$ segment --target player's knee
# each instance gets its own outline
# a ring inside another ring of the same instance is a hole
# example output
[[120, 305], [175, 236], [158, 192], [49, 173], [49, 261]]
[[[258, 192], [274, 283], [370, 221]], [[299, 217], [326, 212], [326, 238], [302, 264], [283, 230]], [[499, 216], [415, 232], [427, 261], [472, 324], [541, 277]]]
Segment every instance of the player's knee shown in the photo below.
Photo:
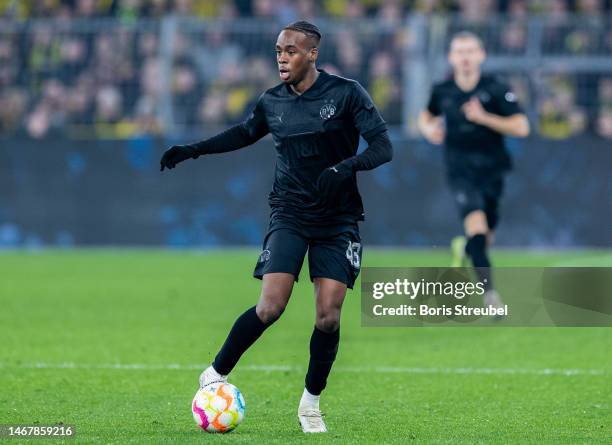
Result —
[[327, 333], [332, 333], [338, 330], [340, 326], [340, 311], [334, 310], [330, 310], [332, 311], [327, 311], [317, 314], [316, 323], [316, 327], [320, 330]]
[[489, 230], [485, 213], [481, 210], [473, 210], [466, 215], [464, 219], [464, 225], [466, 234], [470, 237], [479, 234], [486, 234]]
[[279, 319], [282, 314], [285, 310], [286, 304], [273, 301], [261, 301], [257, 304], [256, 311], [257, 315], [263, 323], [268, 324], [272, 323]]

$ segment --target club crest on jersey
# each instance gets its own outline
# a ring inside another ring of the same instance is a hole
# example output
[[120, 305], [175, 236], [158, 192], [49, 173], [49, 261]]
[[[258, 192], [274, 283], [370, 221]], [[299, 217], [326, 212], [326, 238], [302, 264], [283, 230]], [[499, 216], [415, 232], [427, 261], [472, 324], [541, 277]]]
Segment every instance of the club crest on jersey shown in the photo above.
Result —
[[334, 115], [336, 111], [336, 107], [333, 104], [329, 103], [323, 106], [320, 110], [320, 117], [324, 120], [326, 120], [330, 118]]
[[506, 101], [511, 102], [516, 102], [517, 99], [515, 94], [513, 92], [509, 91], [505, 93], [504, 97]]

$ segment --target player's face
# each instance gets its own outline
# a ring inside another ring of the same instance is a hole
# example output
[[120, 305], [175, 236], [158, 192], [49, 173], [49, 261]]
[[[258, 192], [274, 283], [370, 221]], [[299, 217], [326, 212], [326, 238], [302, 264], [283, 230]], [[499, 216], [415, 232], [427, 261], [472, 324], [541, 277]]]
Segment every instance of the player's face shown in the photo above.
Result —
[[310, 67], [316, 60], [317, 54], [317, 48], [313, 46], [312, 40], [302, 33], [290, 30], [283, 30], [278, 37], [276, 45], [276, 53], [280, 79], [287, 84], [297, 84], [302, 80]]
[[473, 38], [460, 38], [452, 41], [448, 57], [449, 61], [455, 72], [459, 72], [465, 74], [470, 74], [479, 69], [485, 58], [485, 52], [477, 40]]

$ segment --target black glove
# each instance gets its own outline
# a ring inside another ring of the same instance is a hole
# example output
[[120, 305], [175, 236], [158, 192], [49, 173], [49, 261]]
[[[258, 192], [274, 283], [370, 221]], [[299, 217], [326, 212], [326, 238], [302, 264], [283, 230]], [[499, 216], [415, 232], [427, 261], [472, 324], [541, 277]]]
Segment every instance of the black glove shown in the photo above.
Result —
[[332, 167], [326, 168], [319, 176], [317, 182], [317, 187], [319, 194], [319, 198], [322, 204], [326, 206], [338, 205], [340, 203], [342, 195], [348, 190], [348, 185], [352, 178], [354, 172], [350, 166], [343, 163], [340, 163]]
[[199, 157], [198, 150], [192, 145], [174, 145], [165, 151], [160, 161], [160, 171], [164, 171], [164, 168], [172, 169], [179, 163], [185, 160], [190, 158], [195, 159]]

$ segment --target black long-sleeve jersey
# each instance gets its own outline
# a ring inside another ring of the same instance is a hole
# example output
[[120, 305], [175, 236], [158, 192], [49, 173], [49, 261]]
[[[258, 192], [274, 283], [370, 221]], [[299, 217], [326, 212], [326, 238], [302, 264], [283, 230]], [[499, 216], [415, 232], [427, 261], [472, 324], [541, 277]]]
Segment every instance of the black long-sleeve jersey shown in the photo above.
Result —
[[[361, 198], [357, 188], [355, 174], [339, 206], [331, 207], [323, 204], [316, 187], [318, 176], [326, 168], [345, 161], [354, 171], [371, 169], [391, 159], [392, 151], [386, 131], [386, 124], [365, 89], [357, 82], [319, 70], [319, 75], [313, 85], [300, 95], [295, 94], [290, 86], [282, 83], [264, 92], [259, 98], [250, 116], [243, 122], [210, 139], [195, 144], [200, 154], [215, 153], [234, 150], [251, 144], [271, 132], [277, 154], [274, 183], [268, 199], [273, 213], [295, 218], [306, 224], [322, 225], [363, 220], [364, 212]], [[369, 147], [362, 153], [356, 156], [360, 134], [369, 142]]]

